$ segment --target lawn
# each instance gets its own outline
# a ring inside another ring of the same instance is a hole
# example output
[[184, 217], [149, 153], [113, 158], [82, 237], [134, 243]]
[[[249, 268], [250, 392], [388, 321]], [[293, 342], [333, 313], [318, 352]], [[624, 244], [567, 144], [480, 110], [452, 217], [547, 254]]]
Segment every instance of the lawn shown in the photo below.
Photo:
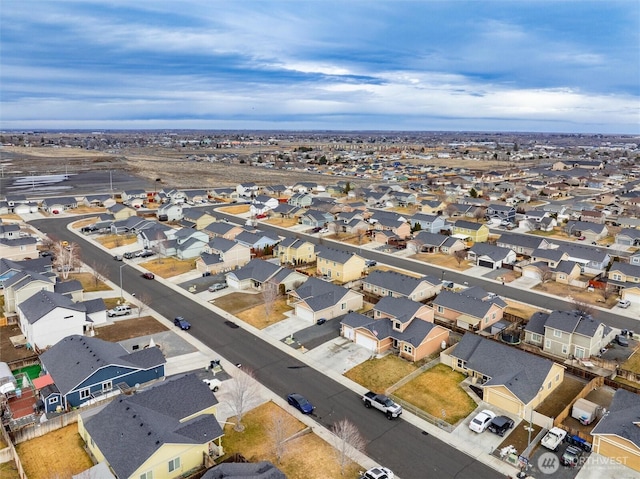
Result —
[[105, 341], [114, 342], [118, 342], [138, 337], [145, 336], [161, 332], [167, 331], [168, 328], [151, 316], [144, 316], [142, 317], [116, 321], [114, 324], [95, 328], [96, 337]]
[[96, 276], [91, 273], [86, 272], [82, 273], [76, 273], [70, 272], [68, 279], [71, 280], [76, 280], [80, 281], [85, 292], [106, 291], [111, 289], [107, 284], [99, 280]]
[[636, 346], [635, 350], [627, 360], [622, 364], [621, 369], [630, 370], [640, 374], [640, 347]]
[[454, 371], [446, 365], [438, 364], [397, 390], [393, 394], [435, 417], [443, 419], [448, 423], [454, 425], [459, 421], [467, 417], [478, 406], [473, 400], [459, 385], [466, 377], [464, 374]]
[[440, 253], [418, 253], [409, 257], [436, 266], [440, 266], [459, 271], [463, 271], [471, 267], [468, 261], [464, 259], [458, 266], [458, 262], [453, 255], [449, 255]]
[[500, 445], [496, 448], [496, 452], [505, 447], [511, 445], [515, 447], [518, 453], [522, 453], [527, 447], [530, 439], [532, 441], [540, 431], [541, 427], [534, 424], [530, 424], [533, 430], [529, 432], [529, 424], [527, 421], [523, 421], [512, 430]]
[[[263, 329], [288, 317], [283, 314], [294, 309], [286, 303], [288, 302], [284, 296], [276, 300], [271, 311], [268, 320], [266, 317], [264, 304], [259, 304], [243, 311], [238, 312], [235, 316], [244, 321], [259, 329]], [[217, 304], [217, 299], [214, 303]], [[261, 297], [263, 295], [256, 295]]]
[[93, 466], [91, 459], [82, 447], [84, 443], [78, 433], [78, 424], [73, 424], [37, 438], [18, 444], [16, 448], [28, 479], [48, 479], [52, 477], [70, 477], [83, 471]]
[[106, 248], [110, 249], [126, 245], [135, 244], [137, 241], [137, 237], [134, 235], [126, 235], [109, 234], [105, 235], [99, 235], [94, 239]]
[[195, 269], [195, 260], [180, 260], [174, 257], [164, 257], [160, 258], [156, 258], [150, 261], [140, 264], [140, 266], [163, 278], [168, 278], [188, 272]]
[[17, 468], [12, 458], [11, 460], [5, 463], [0, 464], [0, 476], [4, 479], [19, 479], [20, 477], [18, 473]]
[[[269, 432], [272, 428], [273, 417], [282, 417], [288, 434], [292, 435], [305, 429], [305, 425], [273, 403], [269, 402], [262, 405], [246, 414], [243, 419], [245, 430], [240, 433], [233, 430], [233, 425], [229, 424], [225, 425], [224, 431], [223, 446], [227, 456], [239, 453], [251, 462], [265, 460], [271, 461], [279, 467], [289, 479], [321, 479], [341, 477], [338, 465], [334, 458], [334, 449], [327, 443], [319, 437], [312, 433], [304, 434], [287, 442], [287, 447], [279, 464], [277, 464], [275, 454], [271, 446], [272, 442]], [[354, 479], [358, 477], [358, 472], [361, 468], [356, 464], [352, 463], [342, 477], [349, 479]], [[228, 420], [233, 423], [234, 418]]]
[[270, 224], [285, 228], [288, 228], [297, 224], [298, 224], [298, 222], [297, 218], [269, 218], [271, 219], [264, 220], [264, 223]]
[[556, 296], [565, 297], [570, 300], [581, 302], [604, 308], [610, 308], [617, 304], [618, 298], [615, 294], [610, 294], [605, 303], [603, 301], [603, 297], [599, 289], [598, 290], [591, 292], [586, 289], [550, 281], [546, 283], [537, 285], [532, 288], [535, 291], [542, 291], [547, 292]]
[[[262, 305], [264, 301], [261, 294], [255, 294], [238, 292], [234, 292], [220, 297], [214, 300], [215, 305], [231, 314], [238, 316], [238, 313], [251, 309], [259, 305]], [[262, 312], [262, 316], [264, 316], [264, 309]]]
[[519, 317], [528, 320], [535, 312], [542, 311], [540, 308], [537, 308], [527, 304], [516, 301], [503, 298], [507, 305], [505, 312]]
[[406, 361], [394, 355], [388, 355], [378, 359], [370, 359], [347, 371], [344, 375], [348, 378], [372, 391], [383, 395], [387, 389], [417, 369], [413, 363]]
[[218, 207], [217, 211], [223, 212], [236, 215], [246, 213], [249, 211], [249, 205], [234, 205], [236, 206], [231, 206], [219, 208]]

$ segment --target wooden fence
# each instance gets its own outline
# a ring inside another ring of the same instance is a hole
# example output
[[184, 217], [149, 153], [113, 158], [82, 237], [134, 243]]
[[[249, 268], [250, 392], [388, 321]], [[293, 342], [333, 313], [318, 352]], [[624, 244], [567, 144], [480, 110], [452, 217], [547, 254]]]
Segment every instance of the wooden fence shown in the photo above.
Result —
[[12, 442], [10, 437], [4, 427], [0, 427], [2, 431], [2, 435], [4, 442], [6, 442], [8, 446], [9, 452], [10, 457], [12, 458], [15, 464], [17, 470], [18, 476], [22, 479], [28, 479], [21, 462], [20, 458]]
[[67, 413], [61, 414], [44, 422], [24, 427], [15, 431], [11, 432], [14, 444], [18, 444], [44, 435], [50, 432], [67, 426], [77, 422], [81, 410], [77, 409]]
[[[604, 385], [604, 377], [600, 376], [596, 376], [588, 382], [576, 396], [574, 402], [578, 400], [586, 397], [591, 391]], [[573, 406], [573, 402], [565, 407], [554, 419], [553, 425], [559, 427], [563, 427], [562, 424], [566, 418], [570, 415]]]

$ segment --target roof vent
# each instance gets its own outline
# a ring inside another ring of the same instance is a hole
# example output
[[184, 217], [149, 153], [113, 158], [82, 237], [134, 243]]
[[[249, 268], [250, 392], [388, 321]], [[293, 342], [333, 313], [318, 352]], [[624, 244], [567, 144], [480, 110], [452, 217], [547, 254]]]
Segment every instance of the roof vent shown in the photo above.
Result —
[[150, 430], [147, 434], [149, 436], [152, 434]]
[[140, 424], [140, 428], [141, 427], [145, 424], [141, 422]]
[[160, 444], [160, 441], [158, 440], [156, 440], [155, 444], [158, 445]]
[[129, 410], [131, 408], [128, 406], [127, 405], [126, 410]]

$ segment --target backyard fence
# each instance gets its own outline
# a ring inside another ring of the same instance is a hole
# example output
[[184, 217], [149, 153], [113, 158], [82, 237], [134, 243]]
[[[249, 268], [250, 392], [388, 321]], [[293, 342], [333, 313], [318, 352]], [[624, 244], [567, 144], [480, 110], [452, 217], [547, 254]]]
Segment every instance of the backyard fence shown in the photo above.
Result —
[[[591, 391], [604, 385], [604, 377], [598, 376], [590, 380], [575, 397], [575, 401], [579, 399], [585, 398]], [[562, 424], [567, 417], [571, 414], [573, 403], [571, 403], [564, 408], [554, 419], [553, 425], [562, 427]]]
[[388, 395], [392, 400], [401, 405], [403, 409], [436, 426], [450, 433], [454, 431], [454, 426], [446, 422], [444, 419], [438, 418], [418, 408], [412, 404], [405, 401], [393, 395]]

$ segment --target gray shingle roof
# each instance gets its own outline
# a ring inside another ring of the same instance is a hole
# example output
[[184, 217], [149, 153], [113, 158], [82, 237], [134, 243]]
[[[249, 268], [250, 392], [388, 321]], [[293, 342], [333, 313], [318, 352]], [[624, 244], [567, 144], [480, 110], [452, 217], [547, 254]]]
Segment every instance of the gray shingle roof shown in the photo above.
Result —
[[424, 304], [405, 298], [396, 298], [388, 296], [384, 296], [374, 307], [374, 310], [379, 311], [384, 315], [388, 317], [395, 318], [404, 323], [411, 321], [420, 308], [424, 306]]
[[537, 311], [531, 317], [523, 330], [533, 333], [544, 335], [545, 331], [544, 327], [546, 322], [549, 315], [548, 313]]
[[85, 306], [80, 303], [74, 303], [68, 296], [53, 292], [42, 290], [36, 293], [18, 305], [27, 321], [32, 324], [36, 322], [44, 316], [57, 308], [63, 308], [76, 311], [86, 312]]
[[484, 301], [467, 293], [464, 291], [459, 293], [446, 290], [442, 290], [432, 303], [434, 307], [440, 306], [474, 317], [481, 318], [485, 316], [491, 308], [493, 303], [490, 301]]
[[318, 256], [329, 261], [333, 261], [339, 264], [343, 264], [350, 260], [352, 257], [357, 256], [355, 253], [353, 253], [324, 246], [318, 246], [317, 255]]
[[222, 463], [208, 470], [201, 479], [286, 479], [286, 475], [270, 462], [263, 461], [255, 463]]
[[619, 271], [626, 276], [636, 277], [640, 277], [640, 265], [628, 263], [622, 263], [615, 260], [610, 267], [609, 272], [615, 271]]
[[414, 292], [418, 286], [422, 283], [423, 278], [418, 278], [393, 271], [373, 270], [363, 281], [364, 283], [368, 283], [375, 286], [407, 296]]
[[314, 277], [311, 277], [295, 290], [297, 295], [306, 302], [312, 311], [321, 311], [337, 304], [351, 290]]
[[83, 291], [83, 288], [81, 282], [77, 280], [68, 280], [70, 281], [59, 282], [54, 285], [54, 292], [61, 294], [68, 294], [74, 292]]
[[273, 277], [282, 267], [278, 265], [258, 258], [254, 258], [241, 268], [232, 272], [240, 281], [250, 279], [262, 283]]
[[[176, 378], [171, 378], [153, 387], [130, 396], [122, 396], [108, 404], [103, 410], [84, 419], [85, 428], [118, 477], [129, 477], [150, 457], [166, 444], [203, 445], [223, 435], [223, 431], [213, 414], [197, 414], [215, 405], [218, 402], [207, 386], [194, 374], [189, 374]], [[197, 416], [185, 421], [191, 415]]]
[[504, 260], [509, 254], [513, 254], [511, 249], [485, 243], [476, 243], [469, 249], [479, 257], [488, 257], [494, 261]]
[[537, 237], [533, 235], [521, 235], [517, 234], [503, 233], [497, 241], [498, 244], [508, 246], [521, 247], [533, 249], [539, 248], [541, 244], [545, 243], [547, 241], [543, 238]]
[[466, 333], [451, 353], [452, 357], [466, 361], [466, 367], [490, 378], [484, 385], [488, 386], [503, 385], [508, 389], [526, 405], [535, 397], [542, 386], [554, 363], [551, 361], [520, 350], [479, 336], [471, 333]]
[[638, 395], [629, 391], [622, 389], [618, 389], [615, 393], [608, 412], [598, 423], [592, 431], [592, 435], [602, 434], [611, 435], [616, 435], [631, 442], [640, 448], [640, 428], [638, 424], [640, 421], [640, 400]]

